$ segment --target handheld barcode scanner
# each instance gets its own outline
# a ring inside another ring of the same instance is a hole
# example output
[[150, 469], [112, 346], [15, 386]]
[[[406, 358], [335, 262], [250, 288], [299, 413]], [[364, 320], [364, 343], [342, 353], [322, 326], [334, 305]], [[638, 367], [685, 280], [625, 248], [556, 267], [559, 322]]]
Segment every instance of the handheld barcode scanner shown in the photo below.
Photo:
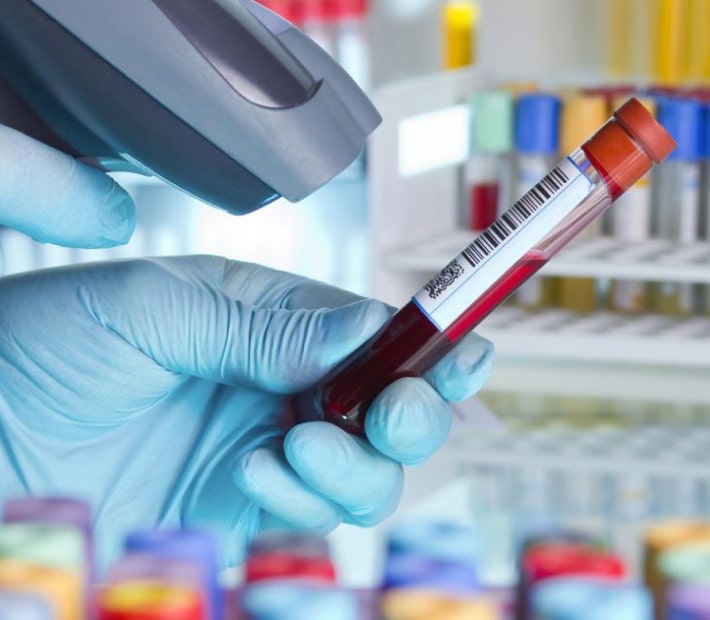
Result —
[[355, 160], [380, 118], [374, 107], [346, 72], [323, 50], [292, 25], [251, 0], [1, 0], [0, 9], [0, 121], [106, 171], [132, 171], [156, 176], [204, 201], [236, 214], [251, 212], [281, 196], [296, 202], [325, 184]]

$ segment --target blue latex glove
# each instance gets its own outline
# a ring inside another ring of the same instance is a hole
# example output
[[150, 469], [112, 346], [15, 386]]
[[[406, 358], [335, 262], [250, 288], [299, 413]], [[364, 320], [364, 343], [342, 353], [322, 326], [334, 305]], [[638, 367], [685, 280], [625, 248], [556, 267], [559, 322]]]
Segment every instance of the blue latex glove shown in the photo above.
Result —
[[273, 527], [300, 528], [325, 535], [342, 521], [366, 526], [376, 523], [394, 511], [403, 483], [402, 466], [426, 460], [446, 439], [452, 417], [446, 399], [464, 399], [478, 390], [488, 373], [493, 351], [489, 343], [472, 334], [465, 338], [425, 379], [404, 378], [385, 388], [369, 409], [367, 423], [368, 443], [322, 421], [288, 427], [287, 397], [307, 387], [378, 329], [391, 312], [382, 304], [288, 274], [215, 257], [184, 257], [95, 264], [0, 278], [0, 500], [27, 494], [67, 494], [89, 500], [95, 508], [98, 548], [103, 567], [117, 555], [125, 532], [154, 525], [214, 528], [220, 538], [224, 565], [239, 563], [251, 538]]
[[70, 247], [105, 248], [125, 243], [129, 240], [135, 226], [135, 209], [131, 197], [107, 175], [14, 130], [0, 124], [0, 224], [24, 232], [39, 242], [49, 242]]

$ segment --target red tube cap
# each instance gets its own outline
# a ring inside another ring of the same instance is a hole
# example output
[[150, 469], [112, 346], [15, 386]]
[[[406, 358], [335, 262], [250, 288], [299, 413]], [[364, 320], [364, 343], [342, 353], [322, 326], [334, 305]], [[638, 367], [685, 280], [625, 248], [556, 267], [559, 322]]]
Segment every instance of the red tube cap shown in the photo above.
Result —
[[675, 149], [676, 144], [671, 136], [655, 119], [648, 109], [637, 98], [631, 98], [614, 112], [614, 116], [621, 125], [643, 146], [655, 163], [660, 163]]

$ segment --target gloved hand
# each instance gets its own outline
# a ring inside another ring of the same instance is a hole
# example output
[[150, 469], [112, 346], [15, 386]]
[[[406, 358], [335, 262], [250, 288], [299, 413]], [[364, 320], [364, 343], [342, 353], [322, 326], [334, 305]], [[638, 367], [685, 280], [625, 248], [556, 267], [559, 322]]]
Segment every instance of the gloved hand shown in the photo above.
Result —
[[105, 248], [125, 243], [129, 240], [135, 226], [135, 207], [129, 195], [107, 175], [4, 125], [0, 125], [0, 224], [23, 232], [40, 242], [49, 242], [70, 247]]
[[0, 278], [0, 500], [27, 494], [61, 494], [87, 499], [95, 509], [98, 550], [103, 566], [116, 557], [126, 531], [153, 526], [211, 527], [219, 534], [224, 565], [239, 563], [251, 538], [272, 527], [298, 528], [325, 534], [342, 521], [368, 526], [393, 512], [402, 488], [402, 465], [421, 464], [444, 442], [452, 419], [446, 399], [464, 399], [478, 390], [487, 376], [493, 351], [488, 342], [472, 334], [465, 339], [425, 377], [400, 379], [384, 390], [368, 411], [369, 442], [322, 421], [288, 427], [286, 411], [289, 396], [310, 385], [378, 329], [391, 312], [383, 304], [301, 278], [249, 264], [205, 256], [92, 264]]

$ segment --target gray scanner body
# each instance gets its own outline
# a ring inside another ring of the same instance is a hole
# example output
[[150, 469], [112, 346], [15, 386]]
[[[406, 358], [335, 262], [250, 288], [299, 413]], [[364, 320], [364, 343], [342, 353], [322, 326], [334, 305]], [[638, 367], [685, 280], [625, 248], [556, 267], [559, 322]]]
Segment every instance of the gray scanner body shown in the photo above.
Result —
[[329, 181], [356, 159], [381, 119], [372, 104], [346, 72], [315, 43], [286, 21], [250, 0], [1, 0], [0, 5], [0, 121], [104, 170], [126, 170], [154, 175], [208, 203], [237, 214], [250, 212], [281, 196], [297, 202]]

